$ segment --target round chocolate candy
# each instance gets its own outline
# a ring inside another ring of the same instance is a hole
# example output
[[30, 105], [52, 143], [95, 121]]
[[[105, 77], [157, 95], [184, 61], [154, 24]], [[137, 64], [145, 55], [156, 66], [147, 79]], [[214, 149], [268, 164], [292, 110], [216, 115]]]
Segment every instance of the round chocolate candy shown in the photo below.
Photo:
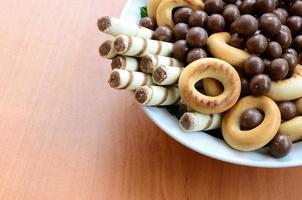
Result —
[[263, 31], [268, 34], [273, 36], [279, 33], [281, 29], [281, 25], [282, 25], [279, 19], [276, 15], [269, 13], [267, 13], [262, 15], [259, 21], [259, 25], [262, 31]]
[[296, 50], [292, 48], [287, 48], [289, 49], [286, 49], [285, 53], [289, 53], [294, 55], [294, 56], [298, 57], [298, 54]]
[[184, 7], [177, 9], [174, 14], [173, 17], [173, 19], [175, 24], [183, 22], [184, 23], [188, 23], [189, 18], [193, 11], [191, 8], [187, 7]]
[[243, 76], [240, 76], [241, 84], [241, 97], [249, 95], [250, 91], [249, 93], [249, 79]]
[[224, 30], [225, 26], [225, 21], [222, 15], [218, 14], [214, 14], [210, 16], [209, 17], [207, 23], [207, 25], [208, 29], [212, 32], [222, 32]]
[[285, 79], [289, 71], [289, 66], [286, 60], [282, 58], [277, 58], [272, 61], [269, 70], [269, 74], [271, 79], [276, 80], [280, 80]]
[[271, 80], [267, 75], [263, 74], [259, 74], [259, 75], [254, 76], [251, 80], [249, 84], [249, 88], [251, 92], [254, 96], [262, 96], [268, 94], [269, 91], [271, 87]]
[[241, 49], [245, 49], [245, 39], [237, 33], [235, 33], [231, 35], [231, 38], [228, 44], [234, 47]]
[[269, 73], [269, 69], [271, 62], [270, 60], [265, 58], [264, 60], [263, 58], [264, 66], [265, 66], [264, 73], [267, 74]]
[[243, 14], [254, 14], [255, 12], [255, 8], [256, 0], [243, 0], [239, 7], [240, 13]]
[[252, 77], [259, 74], [263, 73], [265, 67], [264, 64], [263, 60], [259, 57], [255, 56], [252, 56], [245, 60], [244, 64], [243, 62], [243, 67], [245, 74], [249, 76], [250, 77]]
[[240, 119], [240, 126], [242, 130], [250, 130], [257, 127], [257, 126], [261, 124], [264, 118], [263, 114], [257, 109], [249, 109], [245, 111], [244, 111], [241, 116]]
[[207, 54], [203, 49], [199, 48], [195, 48], [191, 50], [190, 50], [187, 56], [187, 62], [190, 63], [191, 63], [197, 60], [202, 58], [206, 58], [207, 56]]
[[207, 22], [208, 16], [206, 12], [199, 10], [195, 11], [194, 11], [189, 18], [189, 26], [192, 27], [205, 27]]
[[140, 26], [153, 30], [155, 30], [157, 27], [156, 21], [149, 17], [144, 17], [143, 19], [142, 17], [139, 23]]
[[242, 1], [241, 0], [237, 0], [235, 3], [235, 5], [239, 8], [242, 3]]
[[282, 56], [282, 58], [286, 60], [288, 64], [289, 68], [289, 75], [291, 76], [296, 67], [298, 63], [298, 57], [293, 54], [289, 53], [284, 53]]
[[246, 37], [249, 36], [253, 35], [257, 30], [258, 28], [258, 21], [255, 17], [251, 16], [253, 15], [245, 14], [236, 19], [233, 23], [234, 23], [234, 27], [236, 32]]
[[269, 144], [269, 150], [272, 156], [279, 158], [287, 156], [290, 152], [292, 147], [292, 142], [288, 135], [281, 134], [277, 134], [274, 138]]
[[173, 34], [172, 30], [169, 27], [165, 26], [161, 26], [163, 27], [159, 27], [155, 30], [154, 35], [153, 35], [156, 40], [167, 42], [171, 42], [173, 39]]
[[259, 14], [260, 13], [270, 13], [274, 11], [276, 7], [276, 1], [274, 0], [256, 0], [256, 8]]
[[275, 36], [276, 41], [280, 44], [283, 49], [286, 49], [291, 45], [292, 41], [292, 35], [290, 30], [287, 26], [283, 25], [282, 24], [280, 32]]
[[289, 120], [294, 118], [297, 114], [297, 109], [296, 105], [292, 102], [282, 102], [278, 104], [279, 109], [281, 113], [281, 116], [283, 120]]
[[230, 4], [228, 5], [224, 8], [223, 13], [222, 13], [225, 20], [227, 24], [231, 24], [236, 19], [240, 16], [240, 12], [237, 6], [233, 4]]
[[287, 20], [286, 24], [291, 31], [292, 34], [294, 35], [298, 35], [300, 32], [302, 28], [302, 17], [298, 16], [291, 16], [287, 18]]
[[198, 27], [192, 27], [188, 32], [186, 36], [186, 39], [188, 43], [191, 47], [200, 47], [204, 46], [207, 43], [208, 35], [204, 28]]
[[219, 13], [223, 10], [224, 4], [222, 0], [206, 0], [204, 3], [204, 8], [205, 12], [207, 12], [209, 14]]
[[183, 23], [179, 23], [175, 25], [173, 29], [174, 36], [176, 40], [179, 40], [186, 39], [187, 32], [189, 31], [189, 26], [187, 24]]
[[275, 14], [277, 16], [282, 24], [285, 24], [288, 17], [288, 13], [286, 9], [282, 8], [279, 8], [275, 10], [274, 9], [273, 14]]
[[266, 50], [265, 53], [268, 57], [272, 59], [279, 58], [282, 56], [282, 48], [280, 44], [278, 42], [272, 41], [273, 42], [269, 42]]
[[186, 61], [187, 53], [189, 52], [189, 48], [187, 44], [186, 40], [178, 40], [178, 41], [174, 43], [173, 47], [172, 52], [173, 57], [180, 60], [181, 61]]
[[248, 38], [246, 42], [246, 46], [248, 51], [253, 54], [259, 54], [264, 53], [268, 45], [268, 43], [267, 39], [264, 35], [260, 34], [256, 34]]
[[235, 4], [237, 0], [225, 0], [223, 1], [227, 4]]
[[302, 17], [302, 2], [301, 0], [297, 0], [295, 1], [294, 1], [290, 7], [290, 11], [291, 15], [300, 16]]
[[294, 39], [292, 44], [295, 49], [300, 52], [301, 50], [302, 52], [302, 35], [299, 35], [294, 38], [296, 39]]

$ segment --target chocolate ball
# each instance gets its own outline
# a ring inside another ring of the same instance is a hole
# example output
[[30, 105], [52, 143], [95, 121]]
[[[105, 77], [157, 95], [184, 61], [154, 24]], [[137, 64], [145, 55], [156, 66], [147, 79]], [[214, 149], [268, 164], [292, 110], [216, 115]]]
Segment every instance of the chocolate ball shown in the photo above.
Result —
[[209, 17], [207, 22], [207, 26], [210, 31], [214, 33], [217, 32], [222, 32], [224, 30], [225, 26], [225, 21], [222, 15], [218, 14], [214, 14], [210, 16]]
[[297, 114], [297, 109], [296, 105], [292, 102], [282, 102], [278, 104], [279, 109], [281, 113], [281, 118], [284, 120], [289, 120], [294, 118]]
[[203, 49], [199, 48], [195, 48], [191, 50], [190, 50], [187, 56], [187, 62], [190, 63], [191, 63], [197, 60], [202, 58], [206, 58], [207, 56], [207, 54]]
[[292, 48], [287, 48], [289, 49], [286, 49], [285, 53], [289, 53], [294, 55], [294, 56], [298, 57], [298, 54], [296, 50]]
[[266, 56], [267, 56], [272, 59], [279, 58], [282, 56], [282, 50], [281, 46], [278, 42], [272, 41], [273, 42], [269, 42], [267, 48], [265, 52]]
[[255, 56], [252, 56], [245, 60], [244, 64], [243, 62], [243, 67], [245, 74], [249, 76], [250, 77], [252, 77], [259, 74], [263, 73], [265, 67], [264, 64], [263, 60], [259, 57]]
[[249, 79], [243, 76], [240, 76], [241, 84], [241, 97], [243, 97], [249, 95], [250, 91], [249, 93]]
[[193, 10], [191, 8], [187, 7], [184, 7], [177, 9], [174, 14], [173, 17], [173, 19], [175, 24], [183, 22], [184, 23], [188, 23], [188, 21], [190, 16], [193, 12]]
[[285, 24], [288, 17], [288, 13], [286, 9], [282, 8], [279, 8], [275, 10], [274, 9], [273, 14], [275, 14], [277, 16], [282, 24]]
[[262, 96], [268, 94], [269, 91], [271, 87], [271, 80], [267, 75], [263, 74], [259, 74], [259, 75], [254, 76], [251, 80], [249, 84], [249, 88], [251, 92], [254, 96]]
[[140, 26], [153, 30], [155, 30], [157, 27], [156, 21], [149, 17], [143, 17], [145, 18], [141, 18], [139, 24]]
[[207, 22], [208, 16], [206, 12], [199, 10], [196, 11], [195, 10], [189, 18], [189, 25], [192, 27], [205, 27]]
[[222, 0], [206, 0], [204, 3], [204, 11], [208, 13], [209, 14], [219, 13], [223, 10], [224, 4]]
[[302, 35], [299, 35], [294, 38], [296, 39], [294, 39], [292, 44], [294, 48], [298, 51], [301, 51], [302, 49]]
[[243, 112], [240, 118], [240, 126], [242, 130], [250, 130], [255, 128], [261, 124], [264, 118], [263, 114], [257, 109], [255, 109], [251, 108], [253, 109], [249, 109]]
[[169, 27], [165, 26], [161, 26], [163, 27], [159, 27], [155, 30], [154, 35], [153, 35], [156, 40], [167, 42], [171, 42], [173, 39], [173, 34], [172, 30]]
[[287, 18], [287, 20], [286, 24], [291, 31], [292, 34], [295, 35], [299, 34], [302, 28], [302, 18], [299, 16], [291, 16]]
[[292, 142], [288, 135], [281, 134], [277, 134], [269, 144], [269, 150], [272, 156], [279, 158], [287, 156], [290, 152], [292, 147]]
[[176, 40], [179, 40], [186, 39], [187, 32], [189, 31], [189, 26], [187, 24], [183, 23], [179, 23], [175, 25], [173, 29], [174, 36]]
[[277, 58], [279, 59], [274, 59], [271, 63], [269, 70], [269, 74], [271, 79], [274, 80], [280, 80], [285, 79], [289, 71], [289, 66], [286, 60], [282, 58]]
[[235, 5], [239, 8], [242, 3], [242, 1], [241, 0], [237, 0], [235, 3]]
[[275, 36], [276, 41], [280, 44], [283, 49], [286, 49], [291, 45], [292, 41], [292, 35], [290, 30], [287, 26], [283, 25], [282, 24], [280, 32]]
[[225, 0], [223, 1], [227, 4], [235, 4], [237, 0]]
[[291, 76], [296, 67], [298, 63], [298, 57], [293, 54], [289, 53], [284, 53], [282, 56], [282, 58], [286, 60], [288, 64], [289, 68], [289, 75]]
[[236, 19], [240, 16], [240, 12], [237, 6], [233, 5], [234, 4], [230, 4], [228, 5], [224, 8], [223, 13], [222, 13], [225, 20], [227, 24], [231, 24]]
[[254, 14], [255, 12], [255, 8], [256, 0], [243, 0], [239, 7], [240, 13], [243, 14]]
[[200, 27], [192, 27], [188, 32], [186, 36], [186, 39], [188, 43], [191, 47], [201, 47], [205, 45], [207, 43], [208, 35], [205, 29], [204, 29]]
[[180, 61], [184, 61], [184, 62], [186, 61], [187, 53], [189, 52], [189, 48], [187, 44], [186, 40], [178, 40], [178, 41], [174, 43], [173, 47], [172, 52], [173, 57], [180, 60]]
[[276, 7], [276, 1], [274, 0], [256, 0], [256, 8], [259, 14], [260, 13], [270, 13], [274, 11]]
[[238, 18], [233, 22], [235, 27], [235, 31], [240, 34], [246, 37], [252, 35], [257, 31], [258, 27], [258, 20], [254, 17], [252, 15], [246, 14], [244, 15], [243, 15]]
[[268, 34], [273, 36], [279, 33], [281, 29], [281, 25], [282, 25], [279, 19], [276, 15], [269, 13], [267, 13], [262, 15], [259, 21], [259, 25], [262, 31], [263, 31]]
[[269, 73], [269, 69], [271, 62], [269, 59], [263, 59], [264, 65], [265, 66], [264, 73], [267, 74]]
[[241, 49], [245, 49], [245, 39], [237, 33], [235, 33], [231, 35], [231, 38], [228, 44], [234, 47]]
[[291, 15], [299, 16], [302, 17], [302, 1], [300, 0], [296, 0], [298, 1], [294, 1], [292, 5], [290, 7], [290, 11]]
[[246, 46], [248, 51], [253, 54], [259, 54], [264, 53], [268, 45], [268, 43], [267, 39], [264, 35], [260, 34], [256, 34], [248, 38], [246, 42]]

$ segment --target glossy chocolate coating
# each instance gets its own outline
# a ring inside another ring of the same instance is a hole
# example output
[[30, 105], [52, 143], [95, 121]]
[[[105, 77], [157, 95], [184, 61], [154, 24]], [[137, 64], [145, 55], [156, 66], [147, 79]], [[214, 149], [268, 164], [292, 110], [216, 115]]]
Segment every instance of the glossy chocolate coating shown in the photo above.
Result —
[[256, 9], [255, 4], [256, 6], [256, 0], [243, 0], [239, 7], [240, 13], [243, 14], [254, 14]]
[[291, 76], [296, 67], [298, 63], [298, 57], [293, 54], [289, 53], [284, 53], [282, 56], [282, 58], [286, 60], [288, 64], [289, 68], [289, 76]]
[[290, 29], [292, 34], [295, 35], [299, 34], [302, 28], [302, 18], [299, 16], [291, 16], [287, 18], [287, 20], [286, 24], [289, 28]]
[[249, 79], [246, 77], [242, 76], [240, 77], [241, 83], [241, 97], [249, 95], [250, 91], [249, 90]]
[[282, 24], [280, 32], [275, 36], [276, 41], [280, 44], [283, 49], [287, 49], [291, 45], [292, 41], [292, 35], [290, 30], [287, 26], [283, 25]]
[[235, 33], [231, 35], [231, 40], [230, 38], [229, 45], [230, 45], [237, 48], [241, 49], [245, 49], [245, 39], [237, 33]]
[[257, 109], [249, 109], [245, 111], [244, 111], [241, 116], [240, 119], [240, 126], [242, 130], [250, 130], [254, 128], [255, 128], [260, 125], [264, 118], [263, 114]]
[[281, 116], [283, 120], [289, 120], [293, 118], [297, 115], [297, 109], [296, 105], [292, 102], [282, 102], [278, 104], [279, 109], [281, 113]]
[[177, 9], [174, 14], [173, 17], [173, 19], [175, 24], [183, 22], [184, 23], [188, 23], [188, 21], [190, 16], [193, 12], [193, 10], [191, 8], [187, 7], [184, 7]]
[[204, 3], [204, 8], [205, 12], [207, 12], [209, 14], [219, 13], [223, 10], [224, 4], [222, 0], [206, 0]]
[[251, 80], [249, 84], [249, 88], [251, 92], [254, 96], [262, 96], [268, 94], [269, 91], [271, 87], [271, 80], [267, 75], [263, 74], [259, 74], [259, 75], [254, 76]]
[[271, 154], [272, 155], [277, 158], [279, 158], [284, 157], [290, 153], [292, 146], [292, 142], [289, 136], [281, 134], [277, 134], [274, 138], [269, 144], [269, 150]]
[[159, 27], [155, 30], [154, 34], [154, 38], [157, 40], [167, 42], [172, 42], [173, 38], [173, 34], [172, 30], [168, 27], [164, 26], [160, 27]]
[[274, 0], [256, 0], [256, 8], [258, 13], [270, 13], [274, 11], [276, 7], [276, 1]]
[[298, 56], [298, 54], [296, 50], [292, 48], [287, 48], [289, 49], [286, 49], [285, 53], [289, 53], [295, 55], [297, 58]]
[[252, 35], [257, 31], [258, 27], [258, 20], [254, 17], [252, 15], [246, 14], [241, 16], [233, 22], [234, 24], [235, 31], [240, 34], [247, 37]]
[[189, 26], [187, 24], [183, 23], [179, 23], [175, 25], [173, 29], [174, 36], [176, 40], [179, 40], [186, 39], [187, 32], [189, 31]]
[[225, 26], [225, 21], [222, 15], [218, 14], [214, 14], [210, 16], [209, 17], [207, 22], [207, 26], [210, 31], [215, 33], [216, 32], [222, 32], [224, 30]]
[[280, 20], [279, 19], [276, 15], [269, 13], [267, 13], [262, 15], [259, 21], [259, 25], [262, 31], [263, 31], [268, 34], [273, 36], [278, 34], [279, 33], [281, 29], [281, 25], [282, 25]]
[[289, 66], [286, 60], [282, 58], [277, 58], [279, 59], [274, 59], [271, 63], [269, 70], [269, 74], [271, 79], [274, 80], [280, 80], [285, 79], [289, 71]]
[[249, 52], [253, 54], [260, 54], [264, 52], [265, 52], [266, 49], [268, 44], [267, 38], [263, 35], [261, 34], [257, 34], [248, 38], [248, 40], [246, 42], [246, 46]]
[[302, 35], [299, 35], [295, 37], [293, 41], [293, 46], [297, 51], [301, 52], [302, 50]]
[[243, 63], [243, 67], [244, 71], [247, 76], [252, 77], [259, 74], [263, 73], [265, 66], [263, 60], [259, 57], [255, 56], [251, 56]]
[[181, 61], [186, 61], [187, 53], [189, 52], [189, 48], [187, 43], [186, 40], [177, 40], [179, 41], [175, 42], [173, 47], [172, 52], [173, 57], [180, 60]]
[[194, 11], [189, 18], [189, 26], [192, 27], [205, 27], [207, 22], [208, 16], [206, 12], [199, 10], [195, 11]]
[[233, 4], [230, 4], [228, 5], [224, 8], [223, 13], [222, 13], [225, 20], [227, 24], [231, 24], [236, 19], [240, 16], [240, 12], [237, 6]]
[[302, 2], [301, 0], [297, 0], [295, 1], [294, 1], [292, 5], [290, 7], [290, 14], [293, 15], [302, 17]]
[[267, 48], [265, 52], [266, 56], [267, 56], [272, 59], [279, 58], [282, 56], [282, 48], [280, 44], [278, 42], [272, 41], [273, 42], [269, 42]]
[[188, 32], [186, 36], [186, 39], [188, 43], [191, 47], [201, 47], [205, 45], [207, 43], [208, 35], [205, 29], [204, 29], [200, 27], [192, 27]]
[[206, 58], [207, 56], [207, 54], [203, 49], [199, 48], [195, 48], [191, 50], [190, 50], [187, 56], [187, 62], [190, 63], [194, 62], [194, 61], [202, 58]]
[[279, 19], [282, 24], [285, 24], [288, 16], [288, 13], [286, 9], [282, 8], [277, 8], [277, 9], [273, 11], [273, 15], [274, 13]]
[[155, 30], [157, 27], [156, 21], [149, 17], [143, 17], [145, 18], [141, 18], [139, 24], [140, 26], [153, 30]]

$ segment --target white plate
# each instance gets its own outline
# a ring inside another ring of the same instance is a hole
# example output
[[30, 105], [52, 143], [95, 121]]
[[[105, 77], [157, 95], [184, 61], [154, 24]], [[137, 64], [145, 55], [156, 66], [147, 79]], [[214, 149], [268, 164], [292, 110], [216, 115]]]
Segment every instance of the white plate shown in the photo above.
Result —
[[[262, 149], [255, 152], [240, 152], [232, 149], [222, 140], [214, 137], [204, 132], [188, 133], [183, 132], [179, 126], [178, 121], [175, 117], [169, 114], [164, 108], [144, 107], [145, 112], [153, 122], [170, 136], [182, 144], [195, 151], [204, 155], [220, 160], [236, 164], [248, 166], [272, 168], [277, 168], [298, 166], [302, 166], [302, 144], [301, 142], [294, 144], [292, 151], [287, 157], [280, 159], [274, 158], [267, 154], [267, 149]], [[140, 15], [139, 7], [146, 5], [146, 0], [128, 0], [128, 1], [121, 15], [121, 18], [139, 23]]]

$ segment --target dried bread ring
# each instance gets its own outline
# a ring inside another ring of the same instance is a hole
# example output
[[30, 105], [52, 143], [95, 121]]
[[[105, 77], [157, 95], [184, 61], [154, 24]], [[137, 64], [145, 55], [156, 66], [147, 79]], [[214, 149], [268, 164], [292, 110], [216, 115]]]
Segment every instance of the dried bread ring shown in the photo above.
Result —
[[252, 55], [249, 54], [249, 53], [243, 50], [233, 47], [228, 44], [231, 38], [230, 34], [226, 32], [221, 32], [219, 33], [215, 33], [211, 35], [208, 39], [207, 44], [210, 51], [213, 56], [217, 58], [221, 59], [236, 67], [241, 67], [243, 62]]
[[282, 123], [278, 132], [281, 134], [283, 134], [288, 135], [293, 142], [298, 142], [296, 141], [302, 140], [302, 116], [298, 116], [288, 121]]
[[[206, 114], [210, 114], [221, 113], [231, 108], [236, 102], [239, 99], [241, 87], [240, 80], [239, 76], [237, 72], [231, 65], [224, 61], [216, 58], [204, 58], [193, 62], [185, 68], [180, 77], [179, 82], [179, 87], [180, 95], [186, 104], [193, 109], [201, 113]], [[195, 84], [200, 80], [207, 78], [213, 78], [221, 82], [224, 87], [224, 91], [220, 95], [213, 97], [202, 94], [195, 88]]]
[[148, 0], [147, 5], [147, 9], [148, 15], [149, 17], [155, 19], [156, 21], [156, 11], [158, 7], [158, 6], [162, 0]]
[[[251, 151], [259, 149], [263, 147], [273, 139], [277, 132], [280, 126], [281, 120], [281, 115], [279, 109], [277, 105], [274, 101], [269, 98], [264, 96], [258, 97], [248, 96], [240, 99], [238, 103], [224, 115], [222, 123], [222, 130], [223, 136], [226, 142], [233, 148], [237, 150], [244, 151]], [[256, 108], [264, 112], [264, 119], [260, 125], [253, 129], [249, 130], [240, 130], [240, 118], [243, 112], [252, 108]]]
[[203, 2], [200, 0], [164, 0], [160, 2], [157, 8], [156, 14], [156, 18], [158, 26], [168, 26], [171, 28], [173, 28], [175, 24], [174, 25], [172, 14], [173, 9], [180, 7], [189, 7], [193, 9], [194, 10], [202, 10], [204, 6]]

